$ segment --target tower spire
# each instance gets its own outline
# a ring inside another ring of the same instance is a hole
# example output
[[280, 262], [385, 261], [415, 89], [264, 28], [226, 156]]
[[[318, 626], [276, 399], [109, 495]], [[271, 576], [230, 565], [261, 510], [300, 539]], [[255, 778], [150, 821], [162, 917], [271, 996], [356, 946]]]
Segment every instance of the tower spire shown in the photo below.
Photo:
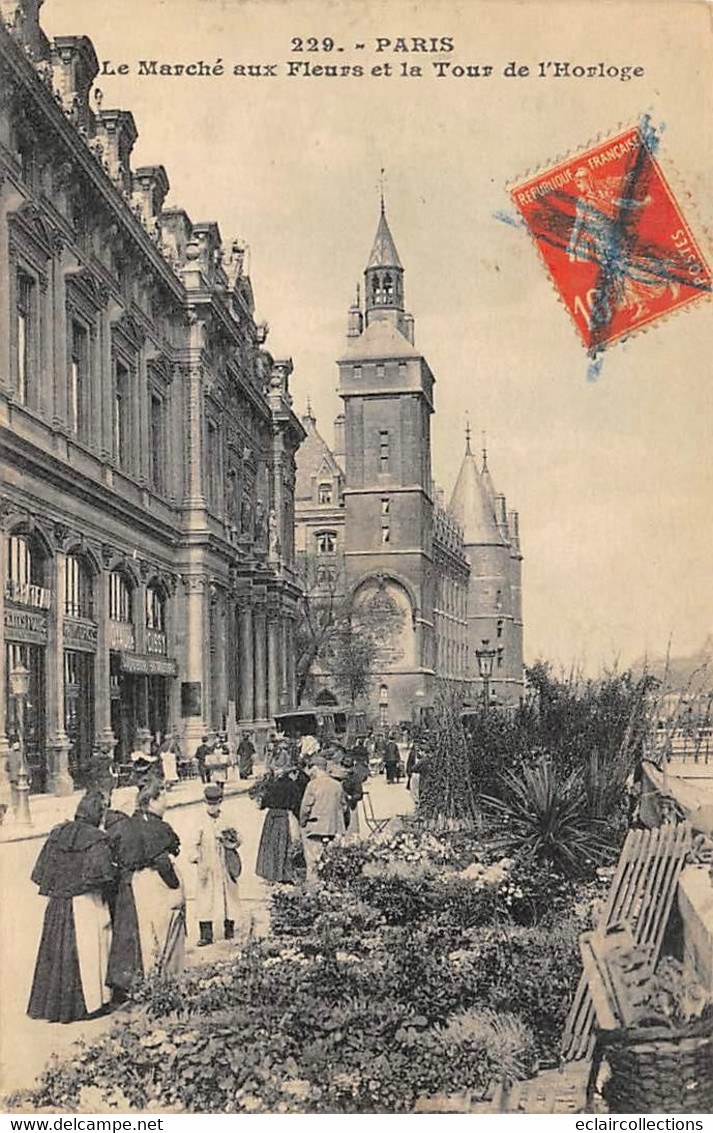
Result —
[[382, 183], [380, 197], [381, 210], [376, 234], [364, 274], [365, 292], [365, 313], [367, 326], [377, 319], [385, 319], [398, 328], [403, 321], [404, 315], [403, 268], [386, 218]]
[[466, 455], [472, 455], [471, 450], [471, 430], [469, 414], [466, 410], [465, 419], [465, 428], [466, 450]]
[[489, 471], [488, 467], [487, 458], [487, 440], [485, 430], [482, 433], [482, 460], [483, 460], [481, 472], [483, 475]]
[[380, 173], [380, 180], [379, 184], [380, 192], [380, 210], [381, 216], [385, 216], [385, 198], [384, 194], [385, 174], [385, 168], [381, 166]]

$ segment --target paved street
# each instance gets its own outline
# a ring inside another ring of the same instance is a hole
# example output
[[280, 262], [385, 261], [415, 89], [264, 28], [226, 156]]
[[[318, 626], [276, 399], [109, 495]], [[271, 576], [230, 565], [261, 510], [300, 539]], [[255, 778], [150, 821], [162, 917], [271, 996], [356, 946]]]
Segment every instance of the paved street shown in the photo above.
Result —
[[[0, 846], [0, 1021], [0, 1093], [5, 1094], [30, 1085], [54, 1052], [63, 1054], [77, 1038], [91, 1039], [111, 1025], [111, 1016], [94, 1021], [64, 1025], [31, 1020], [25, 1015], [45, 905], [29, 878], [43, 841], [35, 839]], [[254, 867], [264, 815], [248, 797], [240, 795], [226, 800], [224, 814], [238, 829], [243, 840], [241, 850], [243, 869], [240, 885], [244, 914], [243, 930], [247, 929], [252, 918], [257, 931], [265, 931], [267, 924], [267, 899], [269, 886], [255, 875]], [[367, 785], [377, 818], [406, 813], [412, 809], [411, 799], [403, 784], [387, 785], [382, 776], [369, 780]], [[184, 862], [182, 871], [188, 899], [188, 964], [213, 959], [230, 951], [230, 946], [223, 942], [200, 950], [196, 950], [197, 926], [192, 912], [195, 882], [194, 867]], [[188, 845], [201, 809], [199, 804], [169, 810], [166, 817], [176, 830], [184, 845]]]

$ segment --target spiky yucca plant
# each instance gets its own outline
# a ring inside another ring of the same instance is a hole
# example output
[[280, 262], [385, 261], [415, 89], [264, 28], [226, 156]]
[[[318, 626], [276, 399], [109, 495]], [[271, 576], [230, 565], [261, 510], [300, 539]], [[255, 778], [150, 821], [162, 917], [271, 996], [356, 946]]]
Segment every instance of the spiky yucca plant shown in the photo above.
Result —
[[606, 823], [589, 812], [584, 781], [579, 771], [564, 775], [555, 768], [549, 759], [543, 757], [534, 766], [524, 767], [519, 773], [509, 772], [500, 777], [500, 797], [482, 796], [481, 803], [491, 817], [501, 820], [502, 826], [493, 839], [494, 847], [509, 856], [545, 862], [567, 876], [581, 876], [591, 873], [594, 866], [606, 859], [609, 848], [605, 837]]

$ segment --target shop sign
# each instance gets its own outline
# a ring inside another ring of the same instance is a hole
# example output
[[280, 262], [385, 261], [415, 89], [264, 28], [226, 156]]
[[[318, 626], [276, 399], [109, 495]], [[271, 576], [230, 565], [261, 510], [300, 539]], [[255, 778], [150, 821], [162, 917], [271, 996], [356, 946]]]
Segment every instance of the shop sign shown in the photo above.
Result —
[[177, 673], [177, 663], [172, 659], [126, 653], [121, 653], [121, 667], [123, 672], [146, 675], [157, 675], [174, 677]]
[[96, 651], [97, 641], [98, 632], [96, 624], [87, 621], [65, 618], [63, 628], [64, 645], [75, 650]]
[[10, 641], [46, 645], [48, 637], [47, 618], [45, 614], [28, 610], [13, 609], [6, 607], [4, 613], [4, 623], [5, 635]]

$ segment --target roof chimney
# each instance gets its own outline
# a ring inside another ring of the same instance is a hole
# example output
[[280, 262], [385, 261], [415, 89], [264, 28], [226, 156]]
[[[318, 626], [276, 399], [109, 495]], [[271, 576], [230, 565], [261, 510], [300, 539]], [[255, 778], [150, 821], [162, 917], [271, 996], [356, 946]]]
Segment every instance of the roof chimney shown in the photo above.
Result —
[[342, 468], [344, 468], [346, 449], [346, 438], [345, 417], [345, 413], [339, 413], [334, 420], [334, 444], [333, 455]]
[[105, 160], [107, 164], [109, 175], [118, 189], [128, 196], [131, 186], [130, 156], [138, 135], [133, 115], [127, 111], [116, 109], [98, 110], [95, 115], [96, 134], [103, 144]]
[[92, 42], [85, 36], [59, 36], [54, 39], [51, 48], [51, 59], [53, 75], [53, 85], [60, 97], [63, 108], [77, 127], [87, 129], [94, 124], [94, 116], [89, 106], [89, 94], [91, 86], [99, 70], [99, 65]]
[[161, 212], [164, 201], [169, 189], [169, 182], [164, 166], [150, 166], [140, 168], [133, 173], [131, 178], [132, 190], [132, 201], [138, 207], [143, 225], [148, 229], [153, 228], [157, 219]]
[[0, 14], [9, 32], [28, 52], [30, 56], [35, 62], [40, 60], [49, 58], [49, 43], [40, 26], [39, 13], [43, 0], [0, 0]]

